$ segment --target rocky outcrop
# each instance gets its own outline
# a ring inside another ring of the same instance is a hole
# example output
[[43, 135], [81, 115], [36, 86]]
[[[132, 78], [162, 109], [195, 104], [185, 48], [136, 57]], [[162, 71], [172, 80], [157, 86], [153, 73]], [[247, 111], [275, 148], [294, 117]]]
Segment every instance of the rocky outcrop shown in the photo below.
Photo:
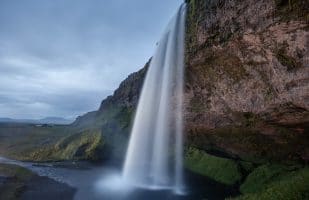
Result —
[[108, 97], [104, 100], [103, 100], [99, 109], [99, 112], [104, 112], [104, 109], [111, 105], [123, 106], [127, 107], [131, 107], [135, 108], [137, 105], [139, 97], [139, 95], [141, 91], [146, 73], [151, 61], [151, 58], [142, 69], [137, 72], [133, 73], [126, 78], [120, 85], [118, 89], [116, 90], [115, 91], [113, 95]]
[[309, 119], [309, 59], [308, 4], [301, 0], [288, 1], [218, 0], [192, 0], [188, 2], [186, 68], [185, 118], [189, 144], [206, 150], [213, 149], [223, 151], [235, 156], [256, 161], [260, 159], [287, 159], [309, 161], [309, 155], [308, 125]]

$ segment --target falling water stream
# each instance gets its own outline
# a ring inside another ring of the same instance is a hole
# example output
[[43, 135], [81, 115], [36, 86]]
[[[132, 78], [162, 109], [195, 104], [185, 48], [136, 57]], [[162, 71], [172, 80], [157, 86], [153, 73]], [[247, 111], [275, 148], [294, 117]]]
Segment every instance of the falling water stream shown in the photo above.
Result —
[[137, 109], [123, 170], [123, 179], [128, 183], [140, 187], [144, 187], [152, 189], [172, 189], [177, 193], [181, 193], [184, 187], [183, 178], [183, 119], [182, 115], [184, 59], [184, 46], [185, 24], [186, 6], [184, 3], [179, 9], [176, 15], [171, 21], [158, 45], [156, 52], [152, 60], [146, 76]]

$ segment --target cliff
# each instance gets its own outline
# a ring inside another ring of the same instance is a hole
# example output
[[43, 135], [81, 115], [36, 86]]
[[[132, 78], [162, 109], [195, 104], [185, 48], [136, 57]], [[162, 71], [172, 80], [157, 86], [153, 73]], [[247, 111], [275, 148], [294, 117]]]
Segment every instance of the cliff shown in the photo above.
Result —
[[[186, 39], [185, 104], [184, 111], [186, 128], [187, 145], [210, 152], [222, 153], [229, 157], [238, 158], [258, 163], [267, 160], [279, 161], [308, 162], [309, 156], [308, 124], [309, 120], [309, 72], [308, 65], [309, 61], [308, 42], [308, 4], [302, 0], [255, 1], [251, 0], [187, 0], [188, 8], [186, 28]], [[73, 129], [80, 130], [92, 128], [100, 128], [112, 148], [123, 149], [116, 152], [123, 155], [127, 140], [132, 120], [149, 62], [138, 72], [134, 73], [121, 83], [113, 95], [103, 100], [98, 111], [92, 112], [78, 118], [73, 124]], [[121, 141], [119, 146], [116, 141]]]
[[188, 136], [189, 144], [205, 150], [219, 150], [234, 156], [255, 161], [262, 159], [287, 160], [302, 160], [308, 163], [309, 157], [308, 133], [309, 111], [309, 89], [308, 8], [308, 4], [300, 0], [289, 1], [237, 0], [222, 1], [218, 0], [187, 0], [188, 5], [186, 67], [185, 119], [187, 124], [186, 128]]
[[250, 0], [188, 0], [188, 9], [186, 43], [186, 62], [185, 115], [187, 142], [188, 148], [186, 152], [185, 162], [188, 169], [228, 185], [237, 185], [242, 195], [236, 199], [305, 199], [309, 198], [308, 189], [309, 133], [308, 129], [309, 115], [309, 68], [308, 35], [309, 10], [307, 1], [299, 0], [254, 1]]

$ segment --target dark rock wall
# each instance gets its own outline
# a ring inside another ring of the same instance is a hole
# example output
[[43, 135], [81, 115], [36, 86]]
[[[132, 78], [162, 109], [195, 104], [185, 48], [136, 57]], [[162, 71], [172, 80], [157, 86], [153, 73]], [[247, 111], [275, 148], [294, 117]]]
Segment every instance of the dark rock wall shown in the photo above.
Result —
[[[308, 4], [300, 0], [289, 1], [251, 0], [188, 0], [187, 34], [186, 43], [186, 71], [185, 118], [187, 123], [188, 143], [206, 149], [213, 148], [225, 151], [238, 156], [253, 159], [262, 158], [281, 159], [286, 158], [308, 160], [308, 141], [309, 103], [309, 93], [308, 10]], [[282, 149], [277, 151], [273, 152], [275, 148]]]

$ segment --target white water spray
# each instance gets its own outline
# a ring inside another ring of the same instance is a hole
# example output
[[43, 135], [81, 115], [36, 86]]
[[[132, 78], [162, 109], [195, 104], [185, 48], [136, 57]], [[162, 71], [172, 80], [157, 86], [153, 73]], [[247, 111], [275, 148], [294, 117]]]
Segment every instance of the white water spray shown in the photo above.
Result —
[[136, 186], [157, 189], [172, 189], [179, 194], [182, 190], [184, 185], [183, 180], [183, 123], [182, 110], [183, 100], [184, 46], [185, 24], [186, 6], [184, 3], [180, 8], [177, 14], [168, 25], [167, 29], [158, 45], [156, 52], [152, 60], [147, 73], [140, 98], [132, 130], [123, 171], [123, 177], [126, 182]]

